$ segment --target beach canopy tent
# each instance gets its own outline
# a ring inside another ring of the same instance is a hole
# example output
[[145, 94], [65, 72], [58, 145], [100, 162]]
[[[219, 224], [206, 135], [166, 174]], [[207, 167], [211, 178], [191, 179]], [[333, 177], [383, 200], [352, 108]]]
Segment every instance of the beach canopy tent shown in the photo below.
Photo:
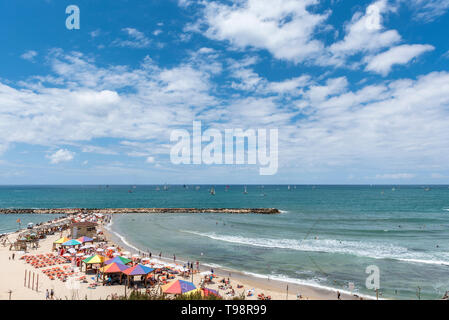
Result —
[[[127, 276], [128, 280], [128, 284], [130, 284], [130, 280], [129, 282], [130, 277], [147, 275], [148, 274], [155, 270], [149, 267], [139, 264], [136, 265], [127, 269], [123, 271], [121, 276], [120, 277], [120, 283], [122, 280], [122, 275], [124, 274]], [[147, 277], [145, 277], [145, 286], [147, 282]]]
[[97, 264], [101, 264], [99, 265], [103, 266], [106, 259], [105, 257], [98, 255], [93, 255], [83, 260], [83, 261], [86, 265], [86, 270], [87, 272], [87, 267], [89, 264], [92, 268], [93, 266], [91, 265]]
[[76, 240], [82, 243], [91, 242], [93, 242], [93, 239], [86, 236], [83, 236], [79, 238]]
[[55, 244], [62, 244], [70, 240], [69, 238], [63, 237], [53, 242]]
[[63, 243], [62, 246], [75, 246], [83, 244], [77, 240], [73, 239], [72, 239], [70, 240], [69, 240]]
[[109, 264], [99, 270], [102, 272], [105, 273], [119, 273], [124, 271], [129, 268], [129, 267], [121, 263], [117, 263], [116, 262]]
[[171, 282], [162, 286], [161, 286], [163, 293], [170, 294], [183, 294], [191, 291], [196, 289], [195, 285], [191, 282], [186, 281], [182, 280], [177, 280], [172, 282]]
[[104, 264], [104, 263], [106, 259], [105, 257], [99, 255], [95, 255], [90, 257], [89, 257], [82, 261], [85, 263], [88, 264]]
[[119, 256], [117, 256], [109, 260], [105, 261], [105, 264], [119, 263], [125, 265], [131, 262], [132, 262], [132, 260]]
[[148, 267], [140, 264], [138, 264], [132, 267], [131, 267], [124, 271], [123, 272], [125, 275], [130, 276], [146, 275], [151, 272], [155, 270], [153, 269]]

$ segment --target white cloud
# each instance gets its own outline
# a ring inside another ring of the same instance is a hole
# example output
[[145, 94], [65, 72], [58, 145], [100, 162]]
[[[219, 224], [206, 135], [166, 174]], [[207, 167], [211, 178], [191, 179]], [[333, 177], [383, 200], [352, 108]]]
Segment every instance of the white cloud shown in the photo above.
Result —
[[449, 0], [398, 0], [398, 1], [407, 3], [411, 7], [415, 10], [415, 20], [427, 22], [430, 22], [443, 15], [448, 11], [449, 7]]
[[151, 40], [144, 35], [144, 33], [134, 28], [126, 27], [128, 28], [123, 28], [122, 31], [126, 32], [130, 38], [125, 40], [123, 39], [119, 39], [115, 40], [112, 44], [116, 46], [124, 47], [141, 48], [146, 48], [150, 46], [151, 42]]
[[97, 37], [101, 34], [101, 30], [99, 29], [97, 29], [89, 33], [92, 38], [96, 38]]
[[155, 158], [151, 156], [150, 156], [146, 158], [146, 162], [151, 164], [155, 163]]
[[327, 57], [325, 61], [320, 61], [324, 64], [333, 64], [342, 65], [345, 61], [347, 57], [361, 52], [370, 53], [377, 52], [382, 49], [389, 47], [400, 41], [401, 37], [396, 30], [385, 30], [382, 24], [383, 14], [390, 12], [393, 9], [388, 5], [387, 0], [378, 0], [367, 7], [365, 13], [358, 12], [353, 16], [351, 21], [345, 28], [346, 33], [344, 39], [333, 44], [329, 48], [331, 57]]
[[52, 164], [57, 164], [61, 162], [67, 162], [73, 160], [74, 156], [74, 153], [66, 149], [59, 149], [59, 150], [52, 154], [48, 156], [47, 156]]
[[385, 76], [389, 73], [394, 65], [406, 64], [418, 56], [426, 52], [434, 50], [434, 47], [430, 45], [417, 45], [402, 45], [394, 47], [373, 57], [367, 57], [365, 61], [369, 62], [368, 63], [365, 70], [376, 72], [381, 74]]
[[[327, 17], [327, 13], [323, 14], [314, 14], [307, 10], [309, 6], [318, 4], [318, 0], [273, 0], [268, 2], [255, 0], [239, 1], [233, 5], [220, 4], [216, 2], [204, 2], [204, 19], [199, 23], [206, 26], [204, 35], [214, 40], [228, 41], [234, 46], [241, 49], [245, 49], [249, 47], [268, 50], [274, 57], [291, 61], [298, 63], [309, 59], [323, 50], [323, 43], [313, 39], [313, 33], [324, 21]], [[191, 26], [190, 30], [202, 30], [201, 26]]]
[[33, 50], [30, 50], [24, 53], [20, 56], [21, 58], [32, 62], [34, 61], [34, 59], [38, 54], [37, 52]]
[[415, 177], [415, 174], [405, 173], [394, 173], [392, 174], [378, 174], [376, 175], [376, 179], [389, 179], [393, 180], [402, 179], [411, 179]]

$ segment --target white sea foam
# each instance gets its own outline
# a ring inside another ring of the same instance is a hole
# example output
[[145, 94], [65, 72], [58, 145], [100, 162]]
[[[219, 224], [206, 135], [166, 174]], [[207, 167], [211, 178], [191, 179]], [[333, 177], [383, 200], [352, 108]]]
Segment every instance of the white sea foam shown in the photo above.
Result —
[[287, 239], [251, 238], [238, 236], [222, 235], [218, 235], [214, 233], [204, 233], [193, 231], [182, 231], [203, 237], [207, 237], [214, 240], [238, 244], [258, 247], [273, 248], [309, 252], [319, 252], [341, 254], [348, 254], [363, 257], [378, 259], [391, 259], [400, 260], [405, 262], [420, 263], [443, 265], [449, 265], [449, 261], [441, 259], [449, 259], [449, 257], [440, 258], [436, 257], [432, 254], [412, 252], [406, 248], [390, 244], [370, 242], [338, 240], [328, 239], [309, 239], [305, 240]]
[[112, 229], [113, 220], [111, 218], [111, 222], [107, 225], [105, 227], [109, 232], [113, 234], [117, 237], [128, 247], [137, 252], [141, 251], [140, 249], [128, 242], [128, 241], [124, 236], [113, 230]]
[[298, 284], [299, 285], [303, 285], [336, 293], [338, 291], [344, 294], [351, 295], [356, 294], [360, 297], [367, 299], [375, 299], [375, 297], [370, 295], [362, 294], [355, 290], [356, 291], [351, 292], [347, 290], [332, 287], [323, 285], [314, 280], [304, 280], [295, 278], [291, 278], [284, 275], [268, 275], [260, 274], [249, 272], [243, 272], [243, 273], [257, 278], [268, 279], [288, 283]]

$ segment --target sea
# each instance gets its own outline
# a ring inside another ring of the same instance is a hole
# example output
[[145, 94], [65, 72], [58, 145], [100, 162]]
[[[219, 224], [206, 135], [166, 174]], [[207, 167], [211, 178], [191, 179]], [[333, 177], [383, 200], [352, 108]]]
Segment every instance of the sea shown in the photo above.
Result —
[[[380, 297], [388, 299], [440, 299], [449, 288], [449, 186], [393, 185], [289, 185], [173, 185], [167, 186], [145, 185], [121, 185], [79, 186], [0, 186], [0, 208], [110, 208], [137, 207], [192, 208], [278, 208], [282, 213], [273, 215], [243, 214], [131, 214], [115, 215], [109, 228], [132, 248], [169, 257], [175, 253], [179, 260], [198, 261], [203, 265], [242, 272], [253, 276], [354, 293], [367, 296], [375, 296], [374, 287], [378, 284]], [[36, 223], [53, 219], [51, 215], [0, 215], [0, 233], [15, 231], [19, 226], [16, 219], [21, 218], [22, 227], [29, 222]], [[214, 196], [209, 190], [214, 187]]]

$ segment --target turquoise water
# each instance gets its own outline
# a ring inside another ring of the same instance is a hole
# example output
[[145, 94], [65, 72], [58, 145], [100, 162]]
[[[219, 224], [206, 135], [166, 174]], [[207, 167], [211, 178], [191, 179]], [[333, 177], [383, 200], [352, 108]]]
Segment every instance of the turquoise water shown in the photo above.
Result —
[[[29, 223], [38, 224], [36, 223], [46, 222], [52, 220], [61, 216], [61, 215], [50, 214], [46, 215], [22, 214], [18, 215], [14, 214], [8, 215], [0, 215], [0, 235], [3, 234], [17, 231], [17, 230], [26, 228]], [[20, 218], [20, 224], [16, 221]]]
[[248, 194], [243, 194], [243, 186], [230, 186], [227, 192], [225, 186], [215, 186], [216, 196], [211, 196], [208, 191], [211, 186], [202, 186], [197, 191], [195, 187], [171, 186], [168, 191], [156, 190], [156, 186], [75, 186], [60, 187], [0, 187], [0, 207], [276, 207], [284, 212], [279, 215], [172, 214], [114, 216], [113, 230], [125, 237], [130, 243], [143, 251], [150, 250], [156, 255], [161, 250], [166, 257], [175, 254], [179, 257], [237, 270], [245, 271], [260, 276], [346, 290], [350, 282], [354, 282], [357, 293], [373, 295], [372, 291], [365, 288], [366, 266], [375, 265], [380, 269], [380, 291], [385, 298], [416, 299], [416, 292], [420, 286], [421, 298], [439, 299], [449, 287], [449, 188], [445, 186], [433, 186], [427, 189], [423, 186], [293, 186], [290, 190], [285, 186], [247, 186]]

